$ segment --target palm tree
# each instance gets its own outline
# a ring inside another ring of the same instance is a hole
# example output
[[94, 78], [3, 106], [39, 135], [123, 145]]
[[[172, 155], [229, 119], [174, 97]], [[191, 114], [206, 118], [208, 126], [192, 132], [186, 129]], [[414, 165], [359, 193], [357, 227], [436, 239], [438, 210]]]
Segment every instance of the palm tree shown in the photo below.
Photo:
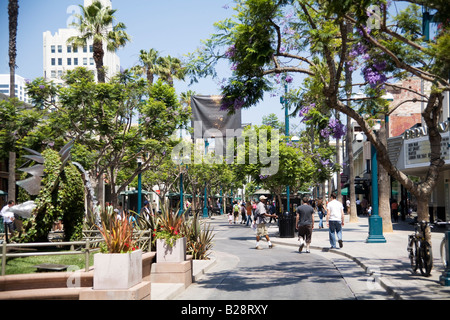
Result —
[[105, 41], [106, 45], [106, 49], [110, 52], [114, 52], [119, 48], [124, 46], [130, 39], [129, 35], [125, 32], [126, 27], [122, 22], [114, 26], [112, 24], [116, 10], [114, 10], [109, 7], [104, 7], [99, 1], [95, 1], [89, 6], [85, 7], [80, 5], [83, 15], [78, 14], [74, 16], [79, 19], [79, 22], [71, 24], [78, 29], [80, 35], [69, 38], [67, 42], [75, 47], [75, 48], [87, 45], [88, 40], [93, 40], [93, 57], [96, 65], [97, 73], [97, 78], [99, 83], [105, 83], [105, 72], [103, 64], [104, 53], [103, 44]]
[[[9, 0], [8, 6], [9, 26], [9, 56], [10, 78], [10, 99], [15, 98], [15, 73], [16, 63], [17, 49], [16, 51], [17, 43], [17, 37], [18, 19], [19, 7], [18, 0]], [[9, 173], [8, 180], [8, 196], [10, 200], [15, 200], [16, 188], [15, 189], [16, 179], [15, 173], [16, 159], [16, 154], [13, 149], [9, 153], [9, 164], [8, 169]]]
[[160, 76], [163, 81], [166, 81], [169, 85], [173, 87], [173, 79], [184, 80], [185, 72], [181, 62], [178, 58], [174, 58], [170, 56], [158, 58], [158, 63], [160, 66]]
[[140, 54], [139, 59], [140, 65], [136, 66], [137, 70], [141, 73], [145, 73], [148, 81], [151, 86], [154, 81], [154, 76], [160, 74], [160, 67], [158, 63], [159, 59], [159, 52], [152, 48], [148, 52], [144, 50], [140, 50]]
[[180, 102], [183, 106], [188, 107], [192, 106], [191, 105], [191, 97], [197, 94], [193, 91], [191, 90], [187, 90], [189, 91], [183, 92], [180, 95]]

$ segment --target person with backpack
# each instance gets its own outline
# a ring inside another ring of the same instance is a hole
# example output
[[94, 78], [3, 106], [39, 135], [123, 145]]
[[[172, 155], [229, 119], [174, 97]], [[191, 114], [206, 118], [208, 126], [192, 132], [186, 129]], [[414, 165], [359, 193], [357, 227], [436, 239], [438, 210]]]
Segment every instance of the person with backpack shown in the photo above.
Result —
[[259, 244], [261, 237], [265, 237], [268, 243], [269, 247], [269, 248], [273, 248], [273, 244], [270, 241], [266, 224], [266, 217], [272, 217], [276, 218], [277, 216], [273, 214], [269, 214], [266, 209], [265, 202], [266, 204], [267, 199], [264, 195], [260, 196], [260, 201], [257, 205], [257, 207], [255, 213], [256, 222], [257, 226], [256, 241], [256, 249], [261, 250], [259, 249], [263, 249], [259, 246]]
[[233, 213], [234, 219], [234, 223], [235, 225], [237, 221], [239, 216], [240, 209], [238, 204], [237, 201], [234, 201], [233, 204]]

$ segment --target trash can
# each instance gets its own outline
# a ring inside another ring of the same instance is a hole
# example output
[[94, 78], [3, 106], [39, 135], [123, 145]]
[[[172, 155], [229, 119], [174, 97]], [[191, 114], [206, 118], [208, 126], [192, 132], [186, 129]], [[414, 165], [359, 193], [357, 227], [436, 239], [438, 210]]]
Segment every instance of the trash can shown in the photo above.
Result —
[[279, 216], [279, 228], [280, 238], [294, 238], [295, 236], [295, 219], [294, 215], [288, 212], [285, 213]]

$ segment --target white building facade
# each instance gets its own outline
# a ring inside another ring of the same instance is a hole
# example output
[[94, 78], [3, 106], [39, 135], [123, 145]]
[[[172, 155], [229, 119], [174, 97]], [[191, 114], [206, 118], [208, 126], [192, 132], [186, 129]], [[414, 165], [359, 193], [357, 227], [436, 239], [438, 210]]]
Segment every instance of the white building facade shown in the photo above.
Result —
[[[15, 95], [19, 100], [24, 102], [26, 103], [30, 103], [31, 101], [26, 90], [26, 84], [28, 80], [16, 74], [15, 77]], [[8, 96], [10, 95], [10, 74], [0, 74], [0, 93], [2, 93]]]
[[[86, 46], [75, 48], [71, 45], [67, 43], [68, 39], [79, 34], [75, 28], [64, 28], [53, 34], [49, 31], [43, 32], [43, 75], [45, 79], [54, 81], [56, 83], [62, 83], [62, 77], [67, 70], [72, 70], [77, 67], [84, 67], [92, 71], [97, 79], [96, 67], [93, 57], [93, 41], [89, 40]], [[115, 52], [107, 52], [106, 43], [104, 43], [104, 64], [107, 80], [111, 79], [116, 73], [120, 72], [120, 59]], [[112, 5], [110, 0], [102, 0], [102, 5], [111, 7]], [[84, 6], [90, 5], [93, 0], [85, 0]], [[77, 13], [82, 13], [80, 8]]]

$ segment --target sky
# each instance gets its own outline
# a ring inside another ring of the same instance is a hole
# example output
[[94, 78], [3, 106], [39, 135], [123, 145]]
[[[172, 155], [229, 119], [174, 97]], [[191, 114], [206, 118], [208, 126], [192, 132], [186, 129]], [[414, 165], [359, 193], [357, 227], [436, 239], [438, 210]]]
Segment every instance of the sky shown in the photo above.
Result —
[[[211, 34], [215, 32], [214, 23], [230, 17], [234, 14], [232, 1], [220, 0], [112, 0], [113, 9], [117, 9], [116, 15], [116, 21], [124, 23], [132, 40], [125, 48], [118, 50], [122, 68], [129, 68], [138, 63], [138, 56], [141, 49], [149, 50], [153, 48], [160, 52], [161, 57], [169, 55], [180, 58], [201, 46], [201, 40], [207, 39]], [[17, 44], [17, 65], [16, 74], [28, 79], [33, 79], [43, 76], [43, 32], [50, 31], [54, 34], [61, 28], [66, 28], [74, 11], [78, 5], [83, 4], [83, 0], [19, 0], [19, 14]], [[259, 105], [242, 111], [242, 123], [261, 124], [262, 116], [274, 113], [284, 122], [284, 110], [281, 105], [279, 96], [272, 97], [268, 93]], [[0, 0], [0, 74], [9, 73], [8, 59], [8, 19], [7, 10], [8, 0]], [[220, 94], [220, 87], [217, 80], [208, 77], [189, 87], [189, 79], [185, 82], [176, 82], [175, 87], [178, 94], [190, 90], [202, 95], [211, 95]], [[225, 62], [218, 70], [220, 79], [230, 75], [230, 67]], [[290, 120], [291, 126], [300, 123], [299, 118]]]

